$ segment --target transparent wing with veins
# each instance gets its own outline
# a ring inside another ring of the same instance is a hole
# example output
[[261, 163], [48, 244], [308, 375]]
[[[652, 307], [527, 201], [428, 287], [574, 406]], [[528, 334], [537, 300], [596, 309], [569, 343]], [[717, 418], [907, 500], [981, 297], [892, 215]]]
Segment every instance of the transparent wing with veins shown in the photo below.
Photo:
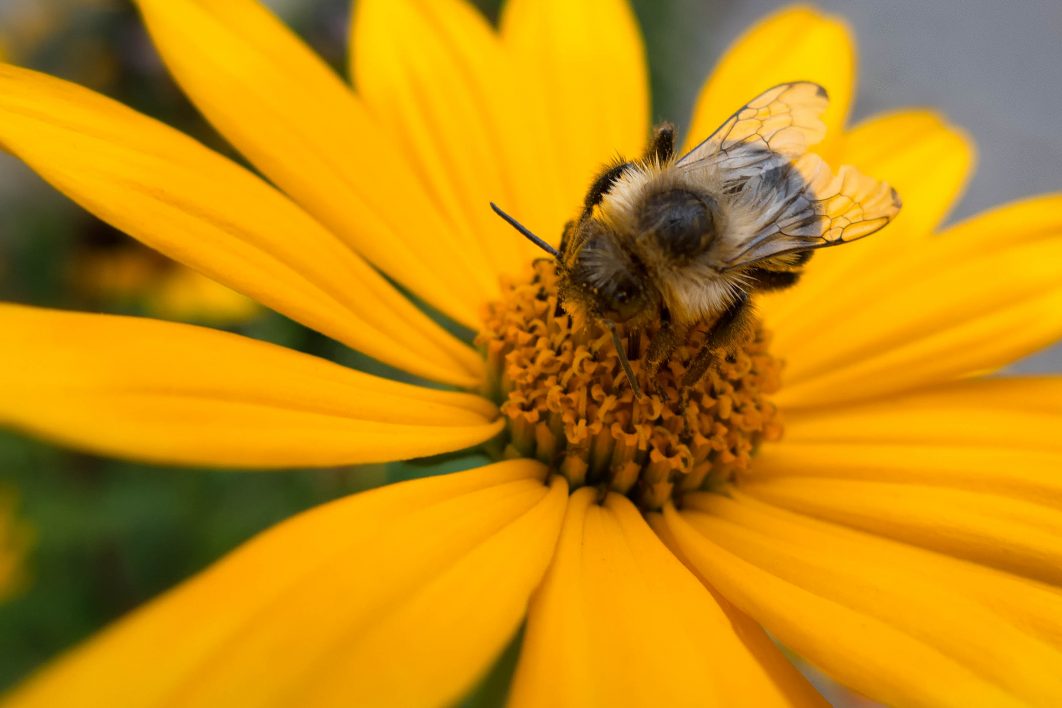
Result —
[[776, 86], [766, 91], [737, 111], [709, 137], [676, 162], [675, 167], [685, 169], [718, 169], [724, 172], [728, 180], [746, 179], [802, 156], [809, 147], [823, 141], [827, 128], [820, 118], [828, 104], [827, 91], [817, 84], [809, 82], [797, 82]]
[[717, 131], [675, 163], [676, 170], [711, 170], [732, 202], [732, 208], [742, 216], [740, 233], [731, 234], [724, 259], [727, 268], [735, 268], [786, 253], [847, 243], [876, 232], [896, 216], [902, 203], [892, 187], [845, 164], [835, 174], [821, 157], [807, 151], [825, 137], [825, 126], [820, 117], [829, 103], [824, 88], [809, 82], [798, 82], [770, 88], [731, 116]]
[[898, 193], [886, 183], [863, 174], [850, 165], [842, 166], [835, 174], [821, 157], [809, 152], [796, 161], [749, 180], [737, 198], [746, 213], [755, 214], [748, 231], [734, 247], [725, 265], [731, 268], [764, 260], [781, 254], [838, 245], [869, 236], [889, 223], [899, 211], [901, 204]]

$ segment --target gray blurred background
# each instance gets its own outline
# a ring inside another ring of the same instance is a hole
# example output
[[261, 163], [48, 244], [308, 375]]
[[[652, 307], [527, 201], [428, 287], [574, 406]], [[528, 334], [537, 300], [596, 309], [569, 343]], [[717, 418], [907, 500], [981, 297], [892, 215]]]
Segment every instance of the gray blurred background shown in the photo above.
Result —
[[[0, 489], [17, 489], [22, 512], [36, 539], [27, 562], [30, 581], [20, 598], [0, 606], [0, 690], [49, 657], [204, 566], [261, 529], [301, 509], [373, 485], [416, 476], [446, 465], [456, 470], [470, 465], [465, 458], [350, 469], [299, 471], [276, 475], [186, 470], [176, 474], [62, 450], [0, 430]], [[935, 108], [968, 131], [979, 147], [979, 167], [952, 220], [1025, 196], [1062, 189], [1062, 0], [900, 0], [824, 0], [817, 5], [848, 20], [859, 42], [859, 91], [853, 119], [908, 105]], [[199, 116], [166, 75], [127, 0], [0, 0], [0, 50], [8, 60], [88, 85], [178, 127], [225, 154], [233, 152]], [[16, 161], [0, 153], [0, 300], [67, 308], [155, 314], [128, 292], [117, 299], [70, 278], [91, 258], [108, 257], [117, 249], [134, 258], [152, 258], [59, 196]], [[654, 117], [685, 125], [699, 86], [729, 43], [757, 19], [788, 4], [779, 0], [632, 0], [646, 36], [654, 94]], [[268, 0], [332, 65], [343, 67], [349, 0]], [[213, 324], [355, 365], [367, 363], [331, 342], [267, 312]], [[1015, 366], [1018, 371], [1062, 372], [1062, 346]], [[492, 690], [503, 690], [509, 653], [480, 699], [490, 705]], [[476, 0], [489, 17], [496, 18], [500, 0]], [[165, 274], [165, 264], [147, 260], [147, 273]], [[834, 701], [850, 704], [856, 699], [836, 693]]]

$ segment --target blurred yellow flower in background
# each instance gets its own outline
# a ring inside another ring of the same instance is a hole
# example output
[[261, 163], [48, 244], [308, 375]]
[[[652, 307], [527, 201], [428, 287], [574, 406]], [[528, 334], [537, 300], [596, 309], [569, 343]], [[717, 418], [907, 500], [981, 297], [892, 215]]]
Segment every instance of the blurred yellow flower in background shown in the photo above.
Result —
[[[738, 41], [703, 87], [688, 139], [694, 143], [764, 87], [811, 79], [830, 90], [828, 158], [889, 181], [904, 196], [905, 210], [886, 233], [817, 258], [799, 287], [760, 303], [772, 353], [786, 360], [782, 389], [771, 398], [785, 415], [784, 438], [764, 443], [750, 464], [652, 507], [531, 458], [513, 459], [348, 497], [285, 522], [64, 657], [15, 691], [11, 705], [443, 705], [473, 688], [527, 620], [510, 700], [515, 705], [813, 704], [821, 700], [766, 635], [859, 692], [883, 702], [941, 705], [1055, 703], [1062, 701], [1062, 514], [1058, 514], [1062, 383], [1056, 378], [980, 378], [1062, 336], [1062, 196], [1029, 199], [935, 234], [972, 168], [972, 150], [963, 135], [926, 110], [899, 111], [844, 131], [854, 80], [854, 45], [843, 23], [804, 7], [770, 17]], [[158, 462], [269, 468], [378, 462], [463, 450], [513, 451], [517, 424], [507, 382], [517, 356], [493, 362], [411, 303], [378, 270], [451, 320], [480, 332], [488, 305], [498, 311], [536, 253], [484, 208], [490, 199], [506, 205], [538, 233], [557, 236], [596, 168], [615, 154], [639, 154], [650, 128], [646, 67], [638, 27], [623, 0], [509, 0], [498, 33], [463, 0], [360, 0], [351, 37], [354, 93], [254, 0], [138, 0], [152, 38], [183, 90], [267, 181], [165, 126], [85, 89], [14, 66], [0, 66], [0, 143], [87, 210], [177, 261], [394, 368], [464, 391], [397, 383], [247, 338], [170, 322], [0, 306], [0, 421], [21, 430], [98, 453]], [[535, 456], [551, 443], [572, 410], [556, 376], [532, 405]], [[719, 421], [754, 418], [718, 394]], [[750, 450], [713, 449], [706, 461], [744, 459]], [[594, 415], [624, 398], [601, 386]], [[501, 382], [499, 401], [482, 396], [489, 374]], [[659, 460], [638, 456], [640, 483]]]
[[247, 321], [259, 312], [254, 301], [188, 268], [179, 265], [134, 243], [131, 247], [94, 247], [90, 244], [84, 247], [70, 276], [74, 289], [89, 303], [120, 304], [159, 318], [220, 326], [233, 325]]
[[29, 530], [17, 519], [15, 497], [8, 491], [0, 489], [0, 601], [7, 600], [25, 587], [26, 580], [24, 560], [30, 537]]

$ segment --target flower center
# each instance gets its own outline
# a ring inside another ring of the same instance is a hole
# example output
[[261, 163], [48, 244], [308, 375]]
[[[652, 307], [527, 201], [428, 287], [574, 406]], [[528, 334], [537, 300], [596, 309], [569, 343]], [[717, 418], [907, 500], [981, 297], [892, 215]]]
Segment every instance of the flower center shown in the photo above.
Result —
[[[488, 364], [488, 392], [508, 420], [505, 437], [496, 450], [499, 457], [531, 457], [548, 464], [554, 474], [565, 475], [573, 489], [588, 484], [625, 494], [644, 509], [657, 509], [668, 499], [690, 491], [717, 487], [747, 467], [760, 442], [779, 439], [783, 430], [778, 410], [766, 397], [779, 389], [781, 362], [768, 353], [769, 338], [758, 319], [748, 338], [720, 355], [698, 383], [684, 392], [680, 385], [686, 366], [701, 348], [708, 327], [696, 327], [660, 371], [641, 398], [636, 398], [624, 375], [609, 332], [601, 325], [575, 323], [558, 305], [555, 264], [542, 259], [534, 264], [531, 281], [504, 283], [502, 298], [489, 306], [485, 328], [477, 338]], [[624, 337], [635, 374], [641, 376], [642, 358], [658, 327], [652, 323], [634, 338]]]

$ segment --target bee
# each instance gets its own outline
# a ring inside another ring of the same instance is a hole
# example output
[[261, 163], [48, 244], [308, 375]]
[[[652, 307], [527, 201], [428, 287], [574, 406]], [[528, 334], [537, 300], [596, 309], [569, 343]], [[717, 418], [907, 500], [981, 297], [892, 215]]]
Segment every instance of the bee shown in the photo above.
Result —
[[681, 383], [683, 391], [697, 384], [713, 361], [749, 328], [753, 293], [784, 289], [796, 284], [815, 249], [848, 243], [878, 231], [897, 215], [902, 203], [893, 188], [846, 165], [833, 172], [821, 157], [807, 150], [825, 137], [826, 127], [820, 118], [829, 103], [825, 89], [813, 82], [793, 82], [770, 88], [737, 111], [706, 139], [680, 158], [674, 155], [675, 129], [666, 123], [656, 127], [644, 157], [636, 161], [619, 160], [603, 169], [591, 184], [577, 218], [566, 224], [559, 249], [555, 249], [492, 203], [493, 210], [557, 261], [560, 300], [565, 310], [601, 323], [609, 330], [628, 381], [637, 396], [642, 395], [616, 327], [635, 337], [654, 321], [658, 327], [647, 348], [643, 368], [650, 383], [695, 326], [707, 326], [706, 341], [687, 366]]

